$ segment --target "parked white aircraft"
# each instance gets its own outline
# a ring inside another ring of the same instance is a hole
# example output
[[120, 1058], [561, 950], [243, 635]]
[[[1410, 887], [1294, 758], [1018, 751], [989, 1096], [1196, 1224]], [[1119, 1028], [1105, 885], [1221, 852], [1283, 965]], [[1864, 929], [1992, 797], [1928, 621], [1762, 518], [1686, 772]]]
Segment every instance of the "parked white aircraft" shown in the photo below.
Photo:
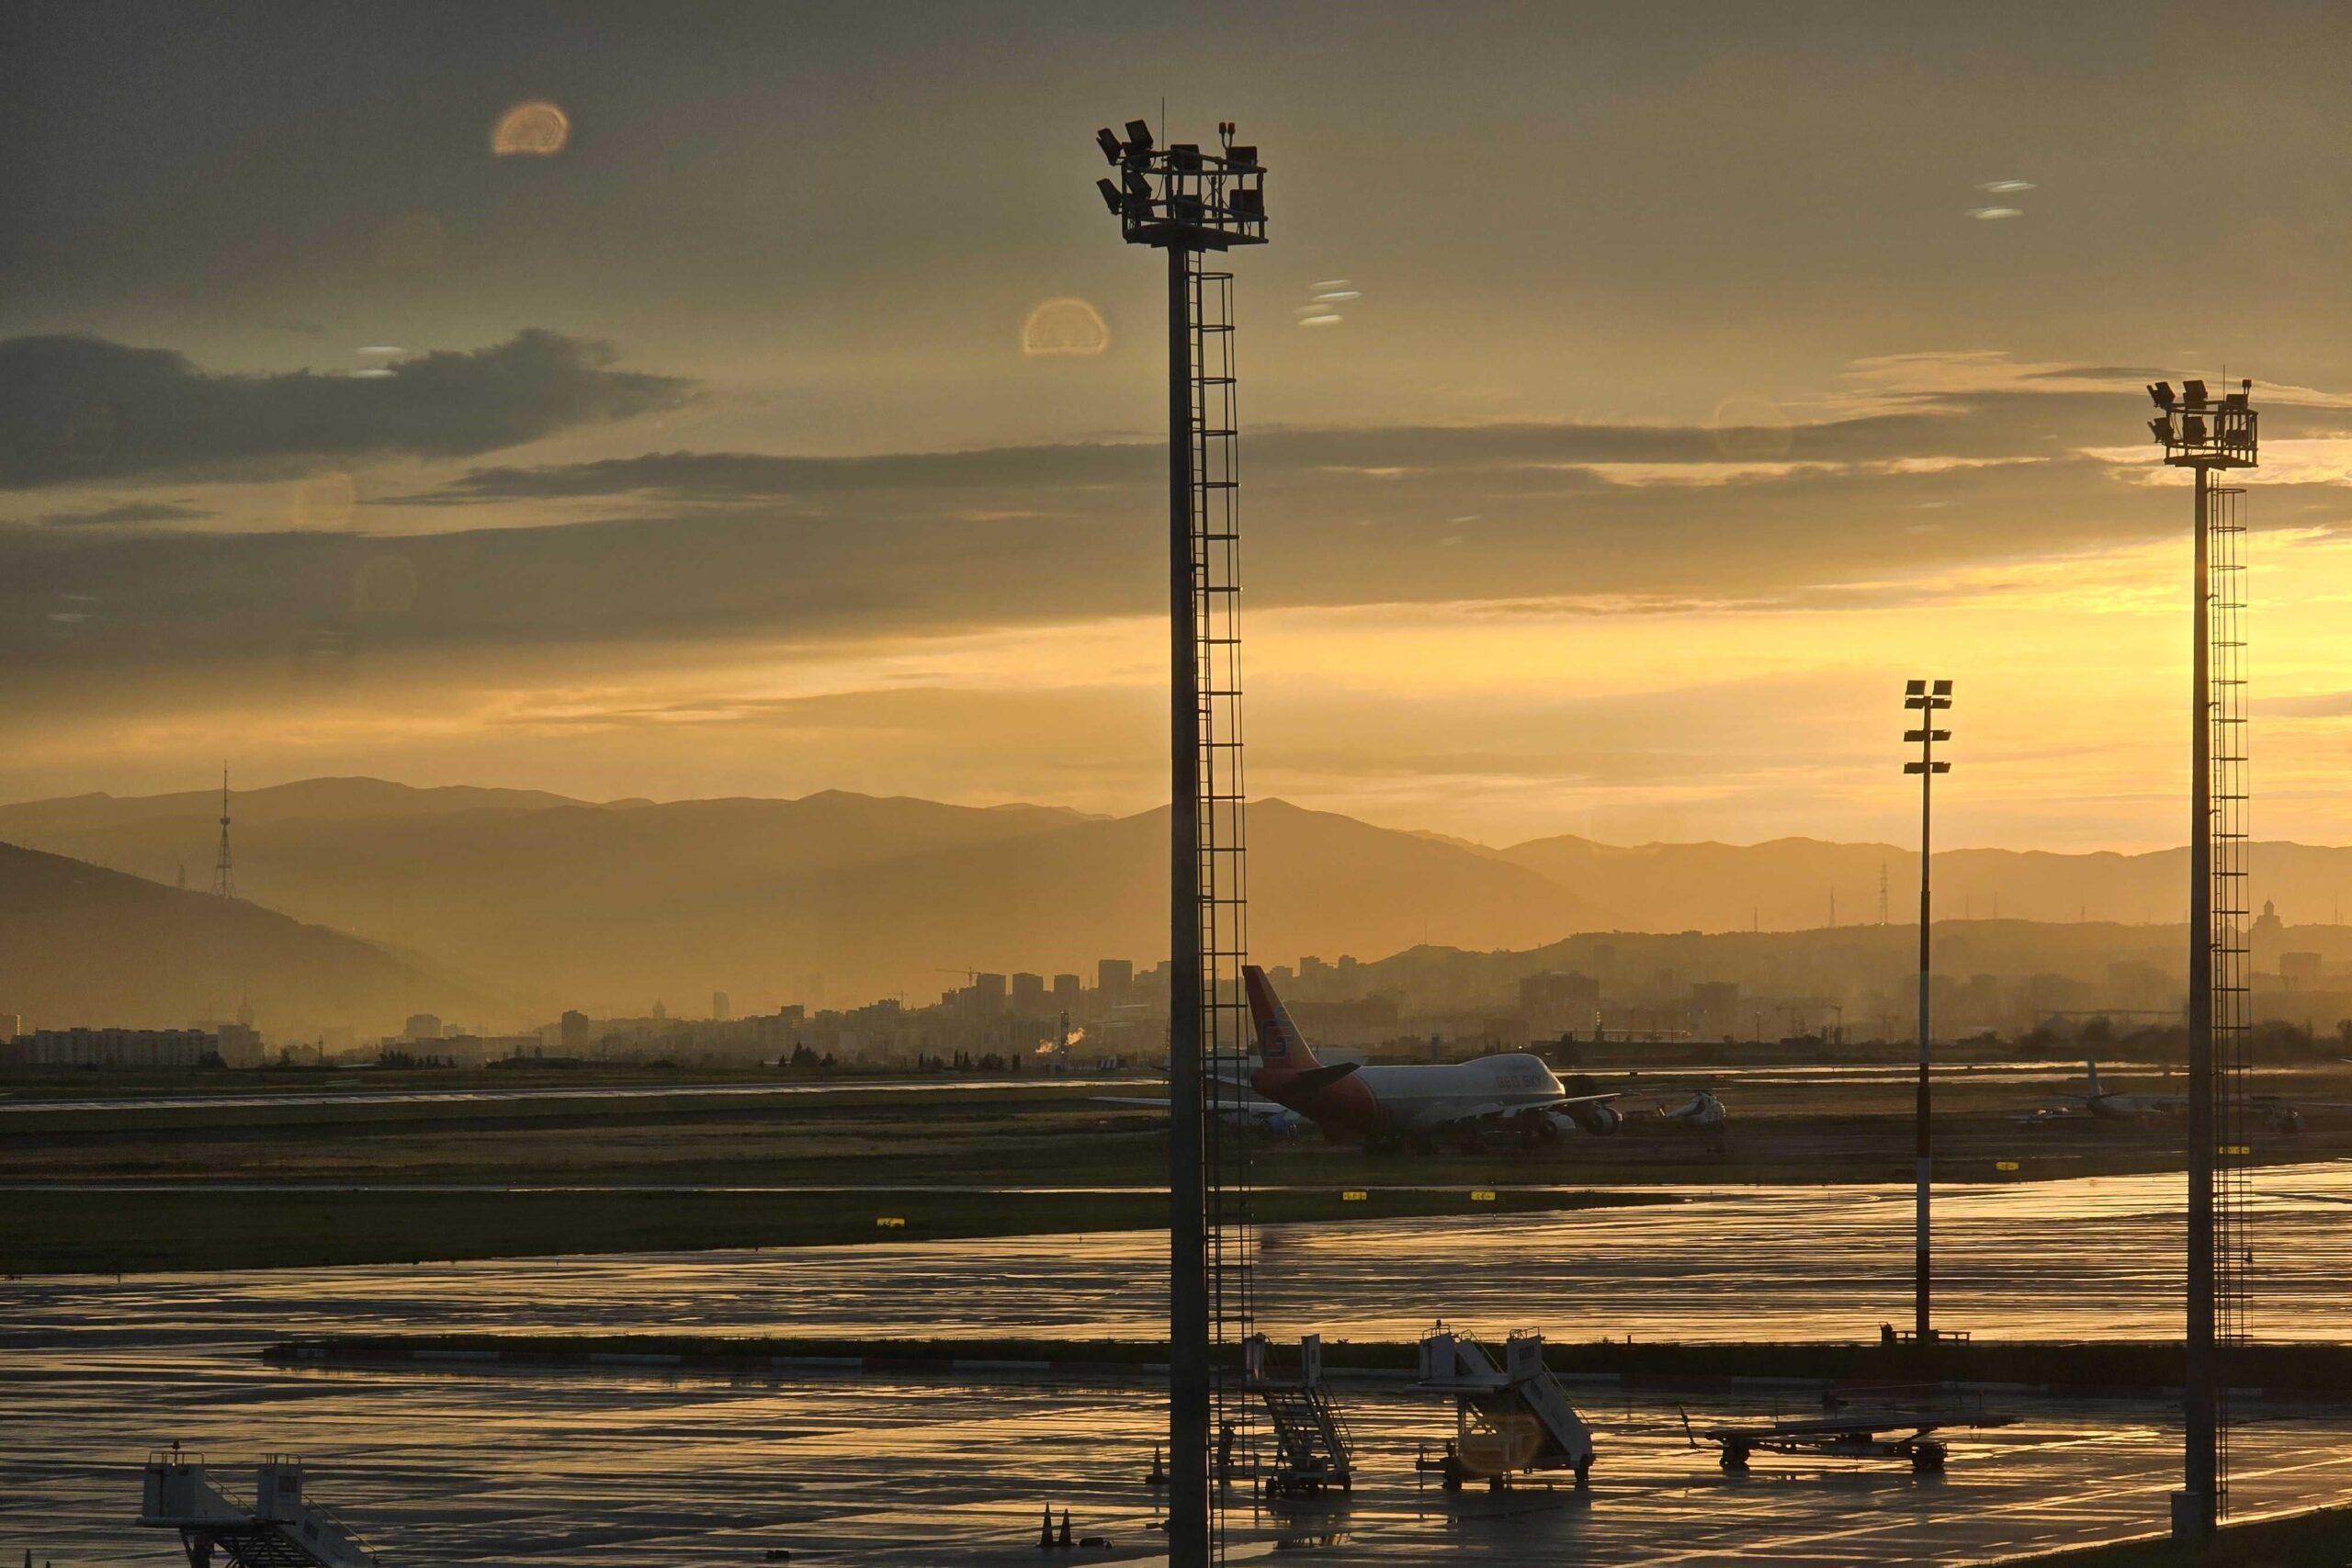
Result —
[[[2064, 1121], [2083, 1115], [2098, 1119], [2142, 1122], [2186, 1113], [2189, 1103], [2186, 1094], [2118, 1093], [2102, 1089], [2096, 1062], [2086, 1062], [2087, 1093], [2053, 1095], [2059, 1105], [2039, 1107], [2016, 1114], [2012, 1119], [2034, 1122]], [[2352, 1107], [2330, 1102], [2291, 1102], [2268, 1094], [2250, 1098], [2245, 1103], [2268, 1132], [2289, 1134], [2301, 1133], [2305, 1110], [2336, 1111]]]
[[1694, 1089], [1689, 1100], [1672, 1108], [1661, 1106], [1657, 1112], [1660, 1119], [1704, 1128], [1720, 1128], [1728, 1119], [1728, 1112], [1722, 1100], [1706, 1089]]
[[2089, 1116], [2109, 1120], [2146, 1121], [2155, 1117], [2185, 1113], [2188, 1106], [2186, 1095], [2173, 1094], [2120, 1093], [2103, 1089], [2095, 1060], [2086, 1062], [2087, 1092], [2083, 1094], [2061, 1094], [2051, 1098], [2078, 1106]]
[[1570, 1097], [1544, 1060], [1525, 1052], [1491, 1055], [1463, 1063], [1421, 1066], [1322, 1065], [1306, 1043], [1261, 967], [1245, 966], [1243, 973], [1258, 1039], [1261, 1065], [1251, 1074], [1250, 1086], [1268, 1099], [1313, 1122], [1330, 1135], [1361, 1137], [1369, 1143], [1428, 1146], [1442, 1135], [1514, 1130], [1531, 1141], [1551, 1141], [1571, 1128], [1597, 1134], [1614, 1132], [1622, 1122], [1613, 1093]]

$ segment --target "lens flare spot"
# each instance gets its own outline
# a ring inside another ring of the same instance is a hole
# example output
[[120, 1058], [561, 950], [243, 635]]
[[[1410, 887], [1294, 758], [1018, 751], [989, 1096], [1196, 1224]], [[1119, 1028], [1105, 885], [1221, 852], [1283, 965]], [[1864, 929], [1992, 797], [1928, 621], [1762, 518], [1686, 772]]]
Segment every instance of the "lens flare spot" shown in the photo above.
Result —
[[1047, 299], [1032, 310], [1023, 324], [1021, 351], [1026, 356], [1091, 356], [1105, 353], [1111, 340], [1107, 324], [1097, 309], [1081, 299], [1067, 297]]
[[349, 473], [334, 468], [309, 474], [294, 483], [288, 502], [289, 521], [297, 529], [340, 529], [350, 524], [357, 501], [356, 481]]
[[544, 100], [532, 100], [511, 107], [499, 119], [492, 134], [492, 149], [497, 156], [553, 156], [562, 152], [568, 143], [571, 129], [569, 118], [559, 106]]
[[1772, 461], [1787, 457], [1792, 441], [1789, 420], [1778, 403], [1767, 395], [1736, 394], [1718, 402], [1710, 420], [1711, 435], [1720, 455], [1728, 461]]

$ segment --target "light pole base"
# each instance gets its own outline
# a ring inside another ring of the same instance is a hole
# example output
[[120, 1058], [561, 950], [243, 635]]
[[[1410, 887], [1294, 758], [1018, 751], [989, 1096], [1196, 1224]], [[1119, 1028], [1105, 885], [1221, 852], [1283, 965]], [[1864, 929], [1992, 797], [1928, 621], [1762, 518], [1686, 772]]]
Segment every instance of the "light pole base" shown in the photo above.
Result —
[[2214, 1534], [2215, 1521], [2211, 1498], [2201, 1493], [2182, 1490], [2170, 1493], [2170, 1531], [2173, 1540], [2201, 1541]]

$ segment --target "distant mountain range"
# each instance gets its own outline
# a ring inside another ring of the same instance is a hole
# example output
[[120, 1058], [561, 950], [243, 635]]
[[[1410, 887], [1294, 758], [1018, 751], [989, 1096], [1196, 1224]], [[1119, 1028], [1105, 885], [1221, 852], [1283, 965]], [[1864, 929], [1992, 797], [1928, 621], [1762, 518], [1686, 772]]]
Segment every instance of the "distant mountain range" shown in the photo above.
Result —
[[281, 1030], [345, 1023], [390, 1032], [412, 1010], [487, 1005], [475, 988], [349, 936], [300, 922], [248, 902], [183, 891], [64, 857], [0, 843], [0, 1009], [21, 1014], [29, 1027], [96, 1024], [178, 1029], [202, 1020], [232, 1019], [243, 1000]]
[[[1023, 805], [983, 808], [827, 792], [795, 800], [588, 803], [520, 792], [414, 788], [357, 779], [310, 781], [238, 795], [232, 801], [236, 890], [258, 903], [443, 962], [494, 983], [538, 1018], [569, 1005], [600, 1014], [645, 1013], [657, 1000], [698, 1016], [714, 988], [729, 990], [739, 1011], [790, 1000], [840, 1004], [896, 993], [930, 1002], [968, 969], [1091, 972], [1102, 956], [1157, 964], [1167, 947], [1166, 811], [1114, 818]], [[1269, 800], [1250, 815], [1252, 943], [1271, 953], [1348, 951], [1374, 957], [1427, 940], [1482, 947], [1528, 946], [1603, 921], [1600, 908], [1536, 873], [1476, 852]], [[92, 795], [0, 807], [0, 837], [169, 883], [187, 866], [191, 883], [208, 882], [218, 829], [217, 793], [135, 798]]]
[[[531, 791], [414, 788], [371, 779], [321, 779], [242, 793], [232, 801], [237, 892], [259, 904], [415, 956], [415, 966], [478, 977], [519, 1021], [575, 1005], [594, 1013], [701, 1012], [714, 989], [729, 990], [740, 1012], [792, 1000], [838, 1006], [891, 994], [928, 1002], [970, 970], [1091, 971], [1102, 956], [1155, 963], [1165, 952], [1167, 813], [1111, 818], [1026, 805], [982, 808], [826, 791], [802, 798], [592, 803]], [[1615, 847], [1563, 836], [1498, 849], [1263, 800], [1250, 810], [1250, 947], [1270, 963], [1348, 953], [1370, 961], [1426, 942], [1476, 950], [1535, 948], [1579, 931], [1804, 929], [1839, 923], [1876, 923], [1883, 872], [1891, 919], [1905, 924], [1916, 908], [1917, 856], [1893, 846], [1785, 840], [1748, 846], [1705, 843]], [[2185, 852], [2064, 854], [1975, 850], [1937, 855], [1938, 918], [2170, 922], [2179, 914]], [[94, 795], [0, 807], [0, 838], [153, 879], [209, 884], [219, 812], [217, 793], [135, 797]], [[2255, 847], [2256, 897], [2276, 897], [2292, 919], [2326, 920], [2352, 874], [2352, 851], [2278, 843]]]

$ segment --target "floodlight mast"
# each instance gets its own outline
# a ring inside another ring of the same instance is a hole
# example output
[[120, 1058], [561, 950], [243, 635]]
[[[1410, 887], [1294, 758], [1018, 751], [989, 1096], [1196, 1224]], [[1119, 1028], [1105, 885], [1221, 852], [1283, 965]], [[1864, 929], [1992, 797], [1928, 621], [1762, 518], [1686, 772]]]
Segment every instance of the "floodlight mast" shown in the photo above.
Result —
[[2184, 1485], [2172, 1498], [2170, 1529], [2175, 1539], [2199, 1540], [2211, 1534], [2226, 1506], [2222, 1398], [2226, 1374], [2219, 1364], [2216, 1336], [2217, 1235], [2215, 1195], [2220, 1157], [2214, 1018], [2214, 693], [2211, 637], [2212, 471], [2255, 466], [2258, 461], [2257, 413], [2250, 405], [2251, 380], [2215, 401], [2202, 379], [2188, 378], [2177, 396], [2167, 381], [2146, 388], [2156, 413], [2148, 424], [2167, 466], [2190, 468], [2194, 474], [2188, 939], [2188, 1152], [2184, 1402]]
[[1917, 1013], [1917, 1075], [1915, 1125], [1916, 1164], [1915, 1233], [1915, 1342], [1924, 1349], [1936, 1338], [1931, 1317], [1930, 1200], [1932, 1179], [1930, 1066], [1930, 906], [1931, 788], [1933, 777], [1950, 773], [1950, 762], [1934, 759], [1934, 744], [1951, 739], [1951, 731], [1934, 727], [1936, 715], [1951, 707], [1952, 681], [1940, 678], [1914, 678], [1905, 682], [1904, 709], [1917, 713], [1921, 728], [1905, 732], [1905, 742], [1921, 748], [1917, 761], [1905, 762], [1905, 773], [1921, 777], [1921, 854], [1918, 926]]
[[[1218, 947], [1216, 890], [1204, 897], [1203, 797], [1216, 797], [1215, 761], [1203, 743], [1204, 715], [1220, 694], [1203, 692], [1202, 591], [1208, 564], [1195, 537], [1196, 451], [1202, 434], [1194, 416], [1194, 291], [1203, 254], [1266, 242], [1262, 169], [1254, 147], [1233, 145], [1231, 123], [1221, 124], [1216, 152], [1183, 142], [1158, 148], [1148, 123], [1126, 121], [1124, 135], [1103, 129], [1094, 139], [1119, 176], [1096, 183], [1127, 242], [1167, 251], [1168, 278], [1170, 707], [1170, 1388], [1168, 1541], [1171, 1568], [1206, 1568], [1216, 1546], [1211, 1510], [1212, 1327], [1204, 1043], [1206, 946]], [[1204, 916], [1210, 924], [1211, 942], [1204, 944]]]

